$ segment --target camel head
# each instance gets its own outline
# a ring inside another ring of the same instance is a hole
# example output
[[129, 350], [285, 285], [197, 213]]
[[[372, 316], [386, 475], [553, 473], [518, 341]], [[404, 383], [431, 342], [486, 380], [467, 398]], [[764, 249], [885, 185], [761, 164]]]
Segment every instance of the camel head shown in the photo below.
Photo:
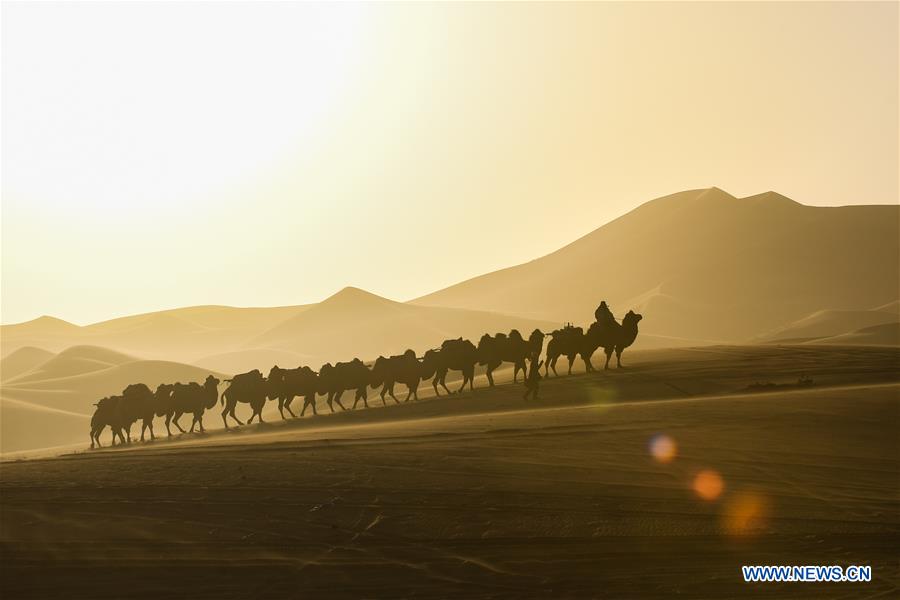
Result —
[[636, 327], [638, 322], [642, 319], [642, 315], [629, 310], [623, 319], [623, 326]]

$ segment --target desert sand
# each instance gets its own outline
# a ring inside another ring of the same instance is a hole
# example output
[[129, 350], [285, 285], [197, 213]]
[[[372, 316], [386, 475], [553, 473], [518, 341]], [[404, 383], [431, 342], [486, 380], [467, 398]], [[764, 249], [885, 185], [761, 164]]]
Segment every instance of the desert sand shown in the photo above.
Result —
[[[740, 199], [716, 187], [679, 192], [652, 200], [556, 251], [526, 263], [482, 275], [429, 294], [412, 302], [420, 305], [483, 309], [554, 321], [590, 315], [600, 299], [606, 299], [620, 318], [629, 308], [649, 316], [642, 324], [642, 334], [700, 341], [744, 342], [824, 310], [846, 311], [867, 310], [895, 303], [900, 285], [900, 207], [893, 205], [826, 207], [804, 205], [773, 191]], [[892, 307], [894, 321], [900, 320], [897, 306]]]
[[[2, 463], [0, 537], [3, 597], [152, 597], [175, 594], [194, 598], [267, 597], [704, 597], [892, 597], [900, 585], [896, 549], [900, 543], [897, 482], [900, 471], [900, 352], [895, 348], [755, 346], [721, 347], [626, 353], [628, 369], [544, 380], [539, 402], [523, 403], [521, 386], [507, 385], [412, 403], [270, 424], [129, 447]], [[867, 584], [743, 584], [741, 564], [872, 564], [874, 580]], [[655, 458], [650, 443], [661, 433], [674, 443]], [[797, 386], [800, 375], [813, 379], [811, 386]]]

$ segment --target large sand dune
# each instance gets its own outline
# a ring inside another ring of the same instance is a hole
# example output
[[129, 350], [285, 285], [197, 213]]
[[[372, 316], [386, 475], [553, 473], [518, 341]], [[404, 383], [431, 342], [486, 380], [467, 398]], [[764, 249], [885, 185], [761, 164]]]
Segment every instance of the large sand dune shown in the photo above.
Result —
[[645, 204], [554, 253], [520, 265], [471, 279], [413, 301], [422, 306], [447, 306], [494, 311], [550, 320], [589, 321], [600, 298], [609, 301], [619, 317], [631, 308], [645, 314], [642, 328], [646, 333], [698, 340], [743, 341], [793, 322], [821, 309], [858, 310], [897, 301], [900, 283], [900, 205], [829, 207], [804, 206], [774, 192], [738, 199], [717, 188], [679, 192]]
[[[782, 597], [892, 597], [900, 574], [895, 555], [900, 532], [897, 498], [900, 353], [896, 349], [766, 346], [635, 352], [627, 370], [546, 380], [538, 403], [523, 404], [520, 387], [507, 385], [470, 394], [203, 436], [186, 436], [179, 441], [3, 464], [0, 581], [4, 597], [40, 596], [64, 589], [67, 596], [192, 597], [491, 597]], [[742, 564], [871, 564], [875, 580], [868, 584], [744, 585], [739, 571]], [[763, 379], [777, 386], [765, 393], [747, 393], [746, 385]], [[650, 452], [660, 433], [672, 441], [673, 452]], [[811, 374], [813, 387], [795, 387], [799, 373]]]
[[189, 365], [168, 361], [139, 360], [104, 348], [80, 346], [62, 352], [31, 371], [7, 382], [0, 389], [0, 452], [5, 453], [43, 447], [70, 444], [83, 438], [96, 402], [106, 396], [118, 394], [130, 383], [144, 383], [153, 389], [161, 383], [202, 381], [211, 373], [223, 379], [223, 374]]
[[335, 361], [358, 357], [368, 360], [378, 356], [400, 353], [409, 348], [416, 349], [420, 355], [427, 349], [439, 346], [443, 340], [460, 336], [472, 338], [475, 343], [483, 333], [507, 332], [516, 327], [526, 336], [536, 327], [546, 331], [561, 324], [481, 311], [417, 306], [392, 301], [356, 288], [348, 287], [305, 311], [247, 342], [247, 347], [267, 347], [314, 355], [323, 361]]
[[166, 357], [173, 360], [190, 361], [199, 357], [236, 350], [248, 339], [305, 310], [307, 306], [297, 306], [262, 308], [240, 308], [221, 306], [197, 306], [122, 317], [81, 327], [52, 317], [43, 317], [24, 323], [1, 326], [0, 331], [4, 356], [20, 347], [31, 345], [58, 351], [74, 345], [95, 345], [148, 357]]
[[53, 353], [43, 349], [30, 346], [23, 346], [0, 359], [0, 381], [5, 381], [29, 371], [53, 357]]

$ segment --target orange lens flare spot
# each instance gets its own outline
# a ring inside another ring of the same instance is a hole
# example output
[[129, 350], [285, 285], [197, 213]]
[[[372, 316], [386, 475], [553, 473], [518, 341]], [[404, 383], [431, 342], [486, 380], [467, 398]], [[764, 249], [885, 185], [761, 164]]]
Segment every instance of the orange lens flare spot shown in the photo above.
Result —
[[742, 493], [730, 499], [724, 507], [722, 514], [722, 523], [725, 530], [728, 534], [741, 537], [753, 535], [765, 528], [770, 512], [768, 498], [755, 493]]
[[655, 460], [661, 463], [669, 463], [677, 456], [677, 444], [672, 438], [664, 434], [659, 434], [650, 439], [649, 448], [651, 454]]
[[702, 470], [695, 476], [692, 487], [697, 495], [704, 500], [711, 501], [716, 500], [721, 494], [724, 488], [724, 483], [722, 477], [716, 472], [712, 470]]

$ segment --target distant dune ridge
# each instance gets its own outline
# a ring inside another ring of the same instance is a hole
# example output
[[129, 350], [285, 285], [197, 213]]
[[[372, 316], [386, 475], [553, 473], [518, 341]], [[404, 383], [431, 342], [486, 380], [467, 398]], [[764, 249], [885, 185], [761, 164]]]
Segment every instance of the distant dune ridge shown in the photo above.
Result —
[[557, 321], [589, 313], [600, 297], [607, 299], [618, 317], [631, 308], [645, 315], [641, 333], [700, 340], [745, 341], [821, 310], [863, 310], [897, 301], [900, 287], [900, 205], [829, 207], [805, 206], [773, 192], [738, 199], [717, 188], [678, 192], [649, 202], [559, 250], [537, 260], [475, 278], [414, 300], [415, 305], [476, 308]]
[[773, 192], [738, 199], [717, 188], [681, 192], [653, 200], [549, 255], [460, 283], [403, 304], [350, 286], [316, 304], [265, 308], [195, 306], [118, 318], [82, 327], [50, 316], [0, 327], [2, 446], [6, 450], [37, 415], [60, 426], [40, 435], [43, 442], [59, 442], [71, 434], [54, 435], [78, 421], [78, 436], [83, 436], [81, 421], [98, 398], [120, 392], [128, 383], [200, 382], [211, 372], [221, 378], [256, 368], [265, 373], [274, 363], [287, 368], [360, 358], [367, 360], [412, 348], [420, 354], [449, 338], [466, 337], [476, 342], [481, 335], [519, 329], [525, 337], [536, 327], [547, 333], [569, 321], [587, 325], [599, 301], [606, 299], [619, 319], [631, 308], [645, 315], [635, 348], [657, 348], [727, 343], [767, 343], [900, 345], [900, 205], [887, 205], [828, 208], [805, 206]]
[[401, 353], [409, 347], [421, 352], [440, 345], [444, 339], [459, 337], [477, 338], [485, 332], [506, 332], [514, 328], [520, 328], [526, 337], [535, 328], [546, 330], [554, 326], [552, 322], [529, 319], [482, 311], [418, 306], [392, 301], [353, 287], [348, 287], [307, 310], [265, 332], [247, 343], [251, 347], [265, 347], [307, 353], [326, 361], [334, 361], [353, 356], [369, 360], [378, 356]]

